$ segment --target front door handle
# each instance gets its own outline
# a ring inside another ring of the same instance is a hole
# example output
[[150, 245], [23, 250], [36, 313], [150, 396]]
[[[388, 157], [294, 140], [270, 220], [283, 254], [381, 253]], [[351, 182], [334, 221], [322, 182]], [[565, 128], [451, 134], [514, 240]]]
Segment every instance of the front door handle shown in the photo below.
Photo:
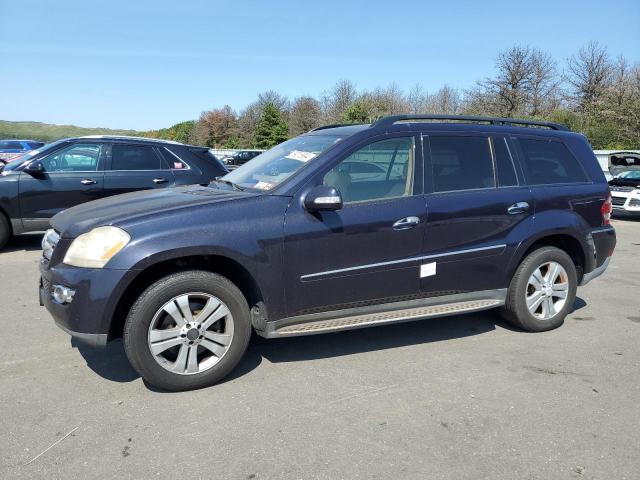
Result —
[[525, 213], [529, 211], [529, 204], [526, 202], [517, 202], [509, 207], [507, 211], [508, 211], [509, 214], [516, 214]]
[[420, 219], [415, 216], [411, 216], [400, 219], [393, 224], [393, 230], [404, 230], [412, 228], [416, 226], [420, 223]]
[[95, 180], [88, 178], [81, 180], [81, 182], [80, 183], [84, 185], [93, 185], [97, 183]]
[[157, 184], [167, 183], [167, 180], [164, 178], [158, 177], [160, 178], [154, 178], [153, 181], [156, 185]]

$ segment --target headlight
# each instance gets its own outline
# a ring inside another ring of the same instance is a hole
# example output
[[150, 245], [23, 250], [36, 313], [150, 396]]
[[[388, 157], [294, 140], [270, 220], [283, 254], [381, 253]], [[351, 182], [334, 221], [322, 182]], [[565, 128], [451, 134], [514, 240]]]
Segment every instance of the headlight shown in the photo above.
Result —
[[63, 263], [73, 266], [89, 268], [103, 268], [109, 260], [119, 252], [130, 240], [130, 235], [120, 228], [109, 226], [103, 226], [94, 229], [87, 233], [80, 235], [73, 241], [64, 258]]

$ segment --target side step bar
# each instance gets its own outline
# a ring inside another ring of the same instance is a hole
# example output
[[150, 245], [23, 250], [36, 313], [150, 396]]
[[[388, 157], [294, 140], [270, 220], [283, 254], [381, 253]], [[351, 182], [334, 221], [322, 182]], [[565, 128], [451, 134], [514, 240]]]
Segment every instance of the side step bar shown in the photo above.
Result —
[[507, 289], [485, 291], [451, 295], [371, 306], [291, 317], [266, 323], [264, 331], [256, 331], [260, 335], [267, 338], [274, 338], [316, 334], [382, 325], [387, 324], [480, 311], [500, 306], [505, 304]]

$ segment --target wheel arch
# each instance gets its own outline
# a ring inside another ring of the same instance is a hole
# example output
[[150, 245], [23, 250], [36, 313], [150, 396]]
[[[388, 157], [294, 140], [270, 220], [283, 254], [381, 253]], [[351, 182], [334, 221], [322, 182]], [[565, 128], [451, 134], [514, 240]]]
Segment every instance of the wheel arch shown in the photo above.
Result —
[[199, 254], [190, 253], [174, 256], [170, 258], [164, 258], [153, 263], [145, 260], [145, 265], [134, 277], [130, 278], [119, 297], [113, 310], [109, 330], [109, 340], [121, 336], [127, 315], [134, 302], [147, 287], [159, 279], [176, 272], [190, 270], [204, 270], [224, 276], [236, 285], [245, 297], [250, 308], [264, 301], [262, 290], [254, 277], [246, 267], [239, 261], [224, 255], [203, 253]]
[[550, 246], [558, 248], [568, 254], [571, 258], [575, 266], [579, 284], [585, 272], [587, 265], [587, 247], [574, 234], [566, 231], [561, 232], [553, 231], [551, 232], [543, 232], [529, 240], [528, 242], [521, 244], [514, 255], [510, 266], [508, 283], [513, 276], [515, 271], [525, 258], [533, 251], [546, 246]]

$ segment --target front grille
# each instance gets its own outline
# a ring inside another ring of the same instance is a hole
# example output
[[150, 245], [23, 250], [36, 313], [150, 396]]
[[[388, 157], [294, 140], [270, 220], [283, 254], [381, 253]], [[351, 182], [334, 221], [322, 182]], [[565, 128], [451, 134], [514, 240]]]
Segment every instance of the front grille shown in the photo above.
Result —
[[611, 191], [624, 192], [630, 192], [636, 189], [634, 187], [626, 186], [611, 186], [610, 189]]
[[625, 203], [627, 199], [624, 197], [622, 197], [612, 196], [612, 204], [615, 206], [623, 206]]
[[58, 243], [60, 238], [59, 234], [53, 229], [48, 229], [45, 234], [42, 241], [43, 257], [50, 261], [54, 250]]

